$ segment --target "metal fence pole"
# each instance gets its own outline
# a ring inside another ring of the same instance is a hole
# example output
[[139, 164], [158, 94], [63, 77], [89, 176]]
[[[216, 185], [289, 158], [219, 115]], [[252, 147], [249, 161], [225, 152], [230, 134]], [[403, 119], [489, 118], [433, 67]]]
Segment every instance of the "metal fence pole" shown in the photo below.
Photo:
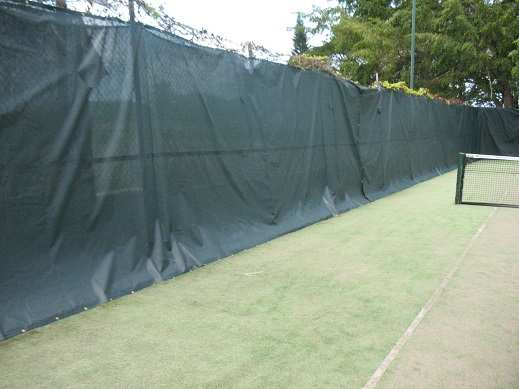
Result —
[[414, 84], [415, 62], [415, 45], [416, 23], [416, 0], [412, 0], [412, 20], [411, 43], [411, 58], [410, 81], [410, 88], [414, 90]]
[[146, 236], [148, 244], [148, 256], [150, 255], [154, 241], [154, 231], [156, 214], [155, 199], [155, 181], [152, 158], [152, 152], [153, 146], [148, 132], [151, 128], [145, 128], [144, 119], [144, 106], [142, 96], [140, 72], [139, 59], [139, 42], [141, 38], [142, 28], [135, 20], [134, 0], [129, 0], [129, 8], [131, 43], [132, 69], [135, 98], [135, 110], [139, 148], [139, 156], [142, 174], [142, 193], [144, 206], [146, 229]]

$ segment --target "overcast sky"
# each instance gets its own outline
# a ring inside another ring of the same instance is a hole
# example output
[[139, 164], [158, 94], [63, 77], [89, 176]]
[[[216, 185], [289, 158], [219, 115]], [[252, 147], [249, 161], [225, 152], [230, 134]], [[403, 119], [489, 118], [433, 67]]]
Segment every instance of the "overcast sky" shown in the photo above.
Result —
[[[211, 0], [157, 0], [154, 2], [163, 4], [168, 13], [179, 21], [197, 28], [204, 28], [211, 32], [236, 42], [252, 41], [259, 44], [272, 51], [284, 54], [289, 54], [292, 48], [292, 41], [293, 31], [287, 31], [287, 27], [294, 27], [298, 12], [310, 12], [313, 4], [320, 7], [328, 7], [336, 4], [336, 0], [221, 0], [217, 1]], [[309, 42], [315, 45], [320, 43], [318, 38]]]

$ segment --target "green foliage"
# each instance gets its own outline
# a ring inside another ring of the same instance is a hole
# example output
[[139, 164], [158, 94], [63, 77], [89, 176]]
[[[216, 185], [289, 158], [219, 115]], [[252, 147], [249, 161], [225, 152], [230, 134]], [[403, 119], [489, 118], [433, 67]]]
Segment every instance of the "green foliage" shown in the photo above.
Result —
[[304, 53], [308, 51], [309, 47], [307, 41], [307, 36], [302, 16], [301, 14], [298, 14], [297, 21], [294, 31], [293, 43], [294, 47], [292, 53], [294, 55], [299, 55]]
[[[330, 58], [326, 56], [309, 54], [293, 55], [288, 61], [288, 65], [304, 70], [323, 72], [340, 79], [346, 79], [343, 75], [332, 66], [330, 64]], [[447, 99], [432, 93], [426, 88], [410, 89], [404, 81], [392, 83], [384, 80], [380, 85], [383, 89], [399, 91], [406, 94], [416, 96], [421, 96], [440, 101], [449, 104], [463, 104], [463, 101], [456, 99]], [[375, 88], [379, 86], [374, 82], [371, 87]]]
[[[427, 88], [433, 94], [477, 104], [493, 104], [517, 107], [519, 96], [519, 0], [418, 0], [417, 5], [417, 42], [415, 83], [418, 87]], [[364, 84], [372, 84], [377, 72], [380, 78], [392, 83], [409, 80], [410, 54], [411, 0], [340, 0], [341, 10], [332, 8], [320, 12], [312, 17], [318, 31], [328, 30], [331, 34], [331, 39], [321, 47], [314, 50], [317, 54], [332, 56], [340, 59], [339, 69], [344, 76]]]
[[[463, 100], [455, 99], [451, 98], [451, 99], [446, 98], [433, 94], [429, 89], [421, 87], [417, 89], [410, 89], [404, 81], [392, 83], [386, 81], [382, 81], [381, 85], [384, 89], [391, 90], [399, 91], [408, 95], [425, 97], [448, 104], [464, 104]], [[377, 85], [373, 83], [372, 87], [376, 87]]]
[[343, 18], [339, 24], [334, 28], [334, 35], [341, 38], [332, 40], [333, 49], [339, 53], [349, 53], [343, 56], [340, 66], [340, 72], [347, 77], [357, 81], [363, 84], [370, 84], [374, 79], [375, 73], [379, 73], [384, 78], [393, 81], [397, 81], [403, 78], [398, 75], [399, 70], [397, 66], [399, 53], [403, 50], [398, 43], [399, 39], [397, 32], [393, 26], [383, 21], [375, 19], [369, 22], [365, 22], [355, 19]]
[[516, 48], [510, 52], [510, 60], [511, 58], [513, 64], [512, 73], [515, 79], [519, 80], [519, 40], [518, 38], [515, 42]]
[[[293, 55], [288, 61], [288, 65], [304, 70], [323, 72], [340, 79], [346, 79], [343, 75], [332, 66], [330, 64], [330, 58], [326, 56], [309, 54]], [[447, 99], [432, 93], [426, 88], [410, 89], [404, 81], [392, 83], [384, 80], [380, 85], [383, 89], [399, 91], [406, 94], [416, 96], [421, 96], [440, 101], [449, 104], [463, 104], [463, 101], [455, 99]], [[371, 87], [375, 88], [379, 86], [374, 82]]]
[[435, 98], [428, 89], [424, 88], [414, 89], [409, 88], [406, 83], [402, 81], [395, 83], [390, 83], [387, 81], [383, 81], [381, 86], [385, 89], [393, 90], [397, 90], [402, 92], [406, 94], [417, 96], [423, 96], [431, 98]]

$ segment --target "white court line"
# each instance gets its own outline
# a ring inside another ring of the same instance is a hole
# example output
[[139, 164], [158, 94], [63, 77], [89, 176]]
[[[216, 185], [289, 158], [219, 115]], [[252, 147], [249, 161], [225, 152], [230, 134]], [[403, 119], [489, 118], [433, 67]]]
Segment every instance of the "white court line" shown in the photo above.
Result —
[[489, 221], [497, 211], [495, 207], [492, 212], [474, 235], [469, 242], [460, 258], [444, 278], [441, 283], [400, 338], [375, 371], [369, 380], [364, 386], [363, 389], [371, 389], [375, 388], [390, 365], [397, 356], [407, 341], [413, 334], [425, 316], [431, 309], [447, 286], [450, 280], [459, 268], [466, 255], [482, 232], [485, 230]]

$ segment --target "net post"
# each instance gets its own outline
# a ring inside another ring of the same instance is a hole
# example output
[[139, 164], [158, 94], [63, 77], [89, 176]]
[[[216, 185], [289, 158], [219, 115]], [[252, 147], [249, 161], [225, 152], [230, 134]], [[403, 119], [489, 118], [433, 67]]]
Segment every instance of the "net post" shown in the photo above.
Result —
[[465, 153], [459, 153], [458, 156], [458, 161], [457, 180], [456, 187], [455, 204], [461, 204], [462, 202], [463, 182], [465, 170], [465, 161], [466, 157]]

